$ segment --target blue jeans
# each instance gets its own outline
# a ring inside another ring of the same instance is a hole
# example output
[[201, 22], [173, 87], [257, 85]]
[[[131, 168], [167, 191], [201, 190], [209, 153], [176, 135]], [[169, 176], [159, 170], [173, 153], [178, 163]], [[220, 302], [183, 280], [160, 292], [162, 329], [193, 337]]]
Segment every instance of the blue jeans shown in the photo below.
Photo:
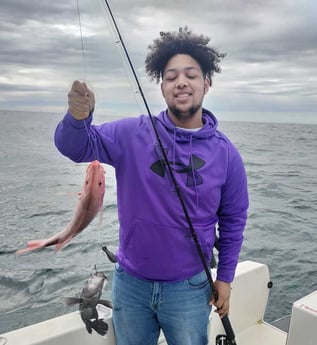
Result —
[[211, 289], [204, 271], [184, 281], [173, 283], [163, 283], [141, 280], [127, 273], [116, 263], [113, 278], [112, 296], [113, 308], [113, 322], [117, 345], [156, 345], [158, 340], [161, 328], [163, 330], [166, 340], [169, 345], [208, 345], [207, 327], [211, 308], [208, 303], [211, 297]]

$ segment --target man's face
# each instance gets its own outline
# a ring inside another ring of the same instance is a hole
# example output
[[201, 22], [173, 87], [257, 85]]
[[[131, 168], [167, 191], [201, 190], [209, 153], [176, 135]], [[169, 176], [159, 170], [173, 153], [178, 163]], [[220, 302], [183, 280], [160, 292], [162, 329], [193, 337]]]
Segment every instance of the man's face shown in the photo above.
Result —
[[163, 73], [161, 88], [163, 96], [167, 104], [170, 117], [176, 125], [190, 127], [194, 128], [194, 126], [199, 127], [202, 125], [201, 115], [203, 98], [209, 89], [209, 80], [203, 76], [200, 66], [195, 59], [188, 55], [184, 54], [179, 54], [172, 57], [168, 62]]

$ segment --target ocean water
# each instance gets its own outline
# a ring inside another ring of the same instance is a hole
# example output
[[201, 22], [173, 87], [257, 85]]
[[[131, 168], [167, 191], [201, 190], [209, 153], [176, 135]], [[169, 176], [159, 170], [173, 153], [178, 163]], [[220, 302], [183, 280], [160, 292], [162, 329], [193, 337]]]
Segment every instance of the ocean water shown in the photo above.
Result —
[[[113, 168], [106, 166], [106, 190], [102, 220], [96, 218], [90, 226], [57, 254], [51, 248], [17, 257], [14, 252], [25, 245], [27, 240], [47, 237], [61, 230], [70, 220], [77, 203], [87, 164], [76, 164], [59, 154], [53, 143], [54, 129], [61, 115], [51, 114], [1, 111], [1, 138], [0, 161], [0, 208], [1, 212], [0, 233], [0, 334], [15, 329], [76, 310], [64, 306], [63, 297], [77, 295], [81, 292], [84, 282], [95, 268], [105, 271], [110, 280], [104, 292], [104, 298], [110, 298], [112, 264], [107, 260], [101, 249], [103, 243], [116, 248], [118, 234], [116, 187]], [[317, 233], [317, 153], [317, 125], [223, 122], [220, 127], [238, 147], [244, 159], [248, 176], [250, 197], [249, 219], [245, 233], [245, 239], [240, 259], [258, 261], [268, 265], [273, 283], [266, 312], [265, 319], [271, 321], [290, 313], [293, 302], [317, 288], [317, 257], [316, 253]]]

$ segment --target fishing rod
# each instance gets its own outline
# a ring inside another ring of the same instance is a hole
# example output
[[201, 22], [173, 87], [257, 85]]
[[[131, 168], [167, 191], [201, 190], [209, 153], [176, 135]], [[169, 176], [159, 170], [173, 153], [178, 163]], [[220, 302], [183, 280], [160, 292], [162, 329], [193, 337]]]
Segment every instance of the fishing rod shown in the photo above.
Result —
[[[178, 198], [180, 202], [182, 208], [198, 253], [207, 276], [208, 281], [210, 285], [215, 300], [217, 300], [218, 294], [216, 290], [214, 285], [209, 267], [206, 261], [200, 244], [198, 239], [197, 234], [194, 228], [182, 195], [181, 191], [170, 163], [168, 159], [166, 151], [165, 151], [157, 128], [152, 114], [149, 107], [141, 86], [128, 52], [113, 14], [109, 4], [107, 0], [105, 0], [106, 5], [108, 10], [120, 43], [124, 51], [139, 91], [142, 98], [152, 124], [159, 147], [164, 159], [164, 163], [168, 169], [170, 175]], [[226, 340], [228, 345], [237, 345], [235, 339], [235, 335], [230, 322], [227, 314], [221, 320], [225, 331], [227, 339]]]

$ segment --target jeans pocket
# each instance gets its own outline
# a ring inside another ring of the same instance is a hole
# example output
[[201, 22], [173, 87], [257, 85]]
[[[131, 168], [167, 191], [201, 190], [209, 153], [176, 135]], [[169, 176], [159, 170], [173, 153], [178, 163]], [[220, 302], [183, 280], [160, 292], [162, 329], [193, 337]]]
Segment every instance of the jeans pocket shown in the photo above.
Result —
[[204, 271], [197, 274], [195, 275], [186, 280], [185, 279], [185, 283], [188, 287], [196, 289], [204, 287], [207, 285], [208, 285], [208, 279], [206, 274]]
[[119, 275], [123, 274], [125, 272], [121, 266], [117, 263], [116, 262], [114, 269], [115, 273]]

